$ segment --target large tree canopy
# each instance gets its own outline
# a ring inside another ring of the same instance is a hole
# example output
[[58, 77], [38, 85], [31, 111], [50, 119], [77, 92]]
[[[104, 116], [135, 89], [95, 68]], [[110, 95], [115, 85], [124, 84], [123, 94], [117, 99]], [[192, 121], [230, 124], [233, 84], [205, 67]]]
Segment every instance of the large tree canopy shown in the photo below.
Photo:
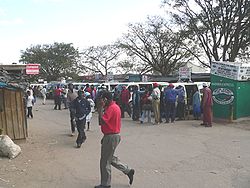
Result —
[[239, 52], [243, 52], [250, 43], [250, 0], [165, 0], [164, 3], [170, 5], [172, 9], [169, 9], [172, 14], [175, 21], [183, 27], [189, 30], [198, 41], [201, 47], [204, 51], [209, 61], [210, 62], [202, 62], [210, 66], [211, 61], [215, 60], [217, 61], [221, 60], [224, 61], [235, 61], [236, 58], [239, 57]]
[[55, 43], [53, 44], [48, 44], [32, 46], [24, 51], [21, 51], [22, 55], [21, 54], [21, 59], [18, 61], [25, 63], [25, 64], [32, 63], [37, 63], [41, 65], [40, 74], [39, 76], [48, 80], [48, 81], [57, 80], [61, 78], [62, 77], [66, 78], [71, 77], [75, 77], [77, 74], [77, 63], [79, 59], [79, 56], [78, 49], [75, 49], [71, 43], [67, 44], [63, 43]]
[[141, 67], [143, 73], [152, 72], [160, 74], [165, 76], [174, 72], [180, 67], [186, 65], [192, 58], [190, 51], [185, 48], [186, 44], [184, 44], [185, 39], [184, 39], [182, 34], [173, 30], [167, 26], [165, 20], [159, 17], [153, 17], [148, 19], [146, 23], [129, 24], [129, 31], [120, 41], [120, 47], [127, 50], [127, 54], [131, 56], [135, 56], [140, 59]]
[[82, 55], [82, 60], [80, 66], [83, 71], [82, 72], [84, 73], [89, 72], [93, 74], [100, 74], [105, 77], [117, 67], [116, 59], [117, 60], [120, 54], [120, 50], [114, 45], [102, 45], [104, 46], [99, 46], [95, 47], [93, 46], [83, 50]]

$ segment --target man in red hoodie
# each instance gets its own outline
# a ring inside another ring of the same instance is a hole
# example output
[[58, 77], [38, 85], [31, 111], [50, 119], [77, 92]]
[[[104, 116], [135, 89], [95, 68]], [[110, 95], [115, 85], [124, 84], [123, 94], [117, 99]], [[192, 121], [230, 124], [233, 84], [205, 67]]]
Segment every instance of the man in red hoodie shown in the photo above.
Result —
[[114, 156], [114, 155], [116, 148], [120, 142], [121, 138], [120, 136], [121, 122], [121, 111], [118, 105], [112, 99], [112, 93], [108, 92], [109, 91], [104, 91], [101, 98], [102, 98], [102, 104], [104, 108], [104, 113], [100, 114], [99, 119], [99, 123], [101, 127], [101, 130], [104, 135], [101, 141], [101, 155], [100, 164], [101, 180], [101, 184], [97, 186], [94, 187], [97, 188], [110, 188], [111, 186], [111, 165], [113, 166], [124, 173], [124, 174], [128, 176], [130, 186], [133, 182], [133, 179], [135, 171], [135, 170], [128, 167], [128, 165], [121, 163], [121, 162], [118, 157]]
[[130, 117], [131, 117], [131, 110], [129, 104], [129, 100], [131, 96], [130, 92], [129, 91], [126, 87], [127, 86], [123, 86], [122, 89], [120, 97], [121, 97], [121, 116], [122, 118], [126, 117], [124, 115], [125, 111], [127, 112]]

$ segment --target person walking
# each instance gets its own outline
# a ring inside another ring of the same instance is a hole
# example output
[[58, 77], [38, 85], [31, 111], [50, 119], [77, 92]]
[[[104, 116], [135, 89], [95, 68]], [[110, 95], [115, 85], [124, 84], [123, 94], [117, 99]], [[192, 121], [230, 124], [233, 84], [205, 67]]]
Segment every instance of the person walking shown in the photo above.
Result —
[[71, 107], [73, 108], [75, 112], [75, 116], [76, 124], [78, 132], [78, 136], [76, 142], [77, 146], [75, 147], [80, 148], [82, 144], [86, 139], [86, 135], [84, 129], [85, 129], [86, 119], [87, 115], [90, 113], [91, 109], [89, 101], [82, 95], [84, 95], [83, 91], [79, 90], [78, 93], [78, 97], [72, 101]]
[[128, 176], [129, 180], [129, 182], [130, 186], [133, 182], [135, 170], [129, 167], [121, 162], [118, 157], [114, 156], [115, 151], [117, 147], [121, 140], [120, 134], [121, 122], [121, 112], [120, 108], [112, 99], [112, 93], [111, 93], [107, 91], [102, 94], [102, 104], [105, 110], [105, 111], [99, 118], [101, 129], [101, 130], [104, 135], [101, 141], [101, 153], [100, 166], [101, 180], [101, 184], [94, 187], [97, 188], [110, 188], [111, 186], [111, 165], [113, 166], [124, 173], [124, 174]]
[[71, 131], [71, 135], [69, 136], [74, 136], [75, 134], [76, 123], [75, 122], [75, 111], [72, 106], [72, 101], [78, 97], [78, 95], [76, 91], [75, 92], [74, 87], [72, 83], [69, 83], [68, 86], [67, 100], [68, 108], [69, 106], [70, 117]]
[[155, 119], [155, 123], [153, 124], [160, 124], [160, 120], [161, 122], [160, 117], [160, 96], [161, 92], [158, 86], [160, 86], [156, 83], [153, 83], [153, 90], [151, 95], [152, 97], [152, 106]]
[[203, 118], [203, 123], [200, 125], [204, 125], [206, 127], [212, 127], [212, 105], [213, 107], [212, 94], [211, 89], [208, 87], [206, 83], [203, 83], [203, 93], [202, 102]]

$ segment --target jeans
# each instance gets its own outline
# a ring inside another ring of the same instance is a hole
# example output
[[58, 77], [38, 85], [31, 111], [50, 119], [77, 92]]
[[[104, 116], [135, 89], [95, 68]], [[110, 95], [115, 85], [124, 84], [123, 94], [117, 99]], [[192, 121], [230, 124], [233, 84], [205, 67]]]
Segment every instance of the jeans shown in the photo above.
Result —
[[141, 121], [144, 122], [145, 118], [148, 118], [148, 123], [151, 123], [151, 110], [143, 110], [142, 112]]

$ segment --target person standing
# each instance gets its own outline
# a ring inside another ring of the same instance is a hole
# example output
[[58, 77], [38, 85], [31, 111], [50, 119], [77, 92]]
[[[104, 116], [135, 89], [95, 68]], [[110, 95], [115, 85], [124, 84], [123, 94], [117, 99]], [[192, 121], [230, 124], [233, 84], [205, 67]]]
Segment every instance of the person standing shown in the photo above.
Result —
[[106, 89], [103, 84], [98, 88], [98, 89], [96, 97], [96, 104], [97, 112], [100, 118], [101, 113], [102, 115], [103, 107], [101, 103], [102, 102], [101, 97], [104, 91], [106, 91]]
[[57, 110], [57, 106], [60, 111], [61, 109], [61, 96], [63, 92], [61, 88], [60, 89], [60, 85], [57, 85], [57, 88], [55, 90], [54, 97], [55, 103], [54, 110]]
[[68, 88], [66, 84], [63, 88], [63, 92], [61, 96], [62, 100], [63, 100], [64, 108], [64, 109], [68, 109], [68, 105], [67, 100]]
[[178, 118], [177, 120], [184, 120], [185, 112], [185, 91], [183, 86], [179, 85], [176, 89], [177, 89], [177, 96], [178, 94], [177, 103], [177, 110], [176, 108], [177, 113], [178, 114], [176, 114]]
[[200, 118], [201, 112], [201, 108], [200, 110], [201, 106], [200, 93], [199, 94], [198, 88], [194, 87], [194, 91], [192, 103], [193, 109], [193, 115], [195, 120], [197, 120]]
[[172, 124], [175, 120], [175, 116], [176, 106], [175, 102], [176, 104], [176, 99], [178, 92], [177, 94], [177, 90], [174, 89], [174, 86], [171, 82], [165, 90], [164, 93], [166, 108], [166, 123], [169, 123], [169, 119], [171, 119]]
[[203, 83], [203, 94], [202, 101], [203, 117], [203, 123], [200, 125], [204, 125], [206, 127], [212, 127], [212, 105], [213, 107], [212, 94], [211, 89], [208, 87], [206, 83]]
[[91, 109], [90, 113], [88, 114], [86, 118], [87, 126], [87, 130], [88, 132], [90, 128], [90, 124], [92, 117], [92, 115], [95, 110], [94, 107], [95, 109], [95, 103], [91, 97], [91, 94], [89, 92], [85, 92], [85, 96], [88, 101], [89, 101]]
[[28, 112], [27, 115], [28, 119], [29, 117], [33, 118], [32, 108], [34, 104], [34, 97], [32, 96], [30, 91], [28, 89], [27, 94], [27, 108]]
[[150, 99], [151, 98], [153, 98], [150, 95], [149, 91], [147, 90], [145, 90], [145, 92], [142, 96], [141, 100], [142, 108], [142, 113], [140, 123], [143, 124], [145, 119], [146, 118], [147, 118], [147, 122], [150, 123], [152, 123], [151, 120], [152, 103]]
[[101, 180], [101, 184], [97, 186], [94, 187], [97, 188], [110, 188], [111, 186], [111, 165], [113, 166], [124, 173], [124, 174], [128, 176], [129, 180], [129, 182], [130, 186], [133, 182], [135, 170], [130, 168], [126, 165], [122, 163], [121, 162], [118, 157], [114, 156], [115, 151], [117, 147], [121, 140], [120, 134], [121, 122], [121, 112], [120, 108], [112, 99], [112, 93], [111, 93], [107, 91], [102, 94], [102, 104], [105, 110], [105, 112], [99, 118], [100, 123], [101, 127], [101, 130], [104, 135], [101, 141], [101, 153], [100, 166]]
[[160, 120], [161, 122], [160, 117], [160, 96], [161, 92], [158, 86], [160, 86], [156, 83], [153, 83], [153, 90], [151, 95], [152, 97], [152, 106], [155, 119], [155, 123], [153, 124], [160, 124]]
[[123, 118], [126, 116], [124, 115], [125, 111], [128, 113], [129, 117], [131, 117], [131, 110], [129, 104], [129, 100], [131, 96], [130, 92], [129, 91], [126, 87], [127, 86], [123, 86], [122, 89], [120, 97], [121, 97], [121, 117]]
[[72, 101], [78, 97], [78, 95], [76, 91], [75, 92], [74, 87], [72, 83], [69, 83], [68, 86], [67, 100], [68, 108], [69, 106], [70, 115], [71, 131], [71, 136], [74, 136], [75, 132], [75, 126], [76, 128], [75, 119], [75, 112], [73, 108], [72, 107]]
[[80, 148], [82, 144], [86, 139], [86, 135], [84, 129], [85, 129], [86, 119], [87, 115], [90, 113], [91, 109], [89, 101], [82, 95], [84, 95], [83, 91], [79, 90], [78, 93], [78, 97], [72, 101], [71, 107], [74, 109], [75, 113], [75, 119], [78, 132], [78, 136], [76, 142], [77, 146], [75, 147]]
[[46, 86], [43, 86], [42, 90], [41, 88], [41, 92], [43, 99], [43, 100], [42, 104], [45, 105], [46, 103], [46, 92], [47, 94]]
[[140, 103], [140, 91], [138, 90], [138, 86], [134, 86], [134, 88], [132, 96], [132, 106], [133, 104], [132, 118], [134, 121], [138, 121], [140, 116], [141, 111], [140, 106], [141, 106]]

